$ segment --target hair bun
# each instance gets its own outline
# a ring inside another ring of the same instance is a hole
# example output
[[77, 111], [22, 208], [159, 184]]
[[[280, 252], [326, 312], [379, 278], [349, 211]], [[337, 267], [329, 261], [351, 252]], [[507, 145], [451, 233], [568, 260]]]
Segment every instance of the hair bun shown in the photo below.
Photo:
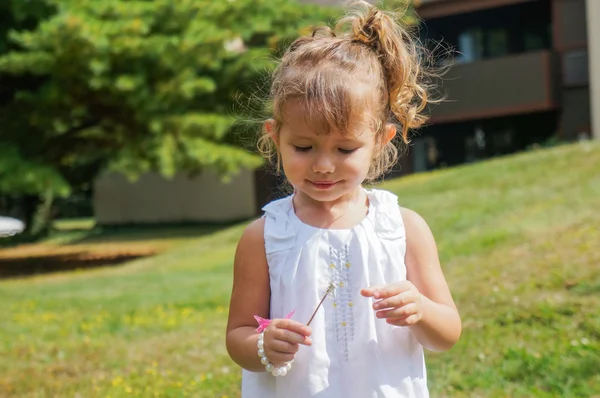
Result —
[[351, 26], [351, 39], [356, 42], [358, 42], [378, 50], [380, 46], [380, 34], [382, 31], [383, 26], [382, 25], [383, 13], [375, 7], [367, 3], [361, 1], [356, 3], [357, 4], [368, 8], [368, 12], [364, 15], [358, 14], [353, 18]]

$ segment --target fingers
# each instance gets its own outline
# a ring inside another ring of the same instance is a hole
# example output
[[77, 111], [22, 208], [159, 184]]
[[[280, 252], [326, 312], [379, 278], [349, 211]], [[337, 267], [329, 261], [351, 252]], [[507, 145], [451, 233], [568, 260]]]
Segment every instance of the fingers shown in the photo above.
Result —
[[423, 317], [423, 297], [416, 287], [409, 281], [401, 281], [390, 285], [369, 287], [361, 290], [361, 294], [366, 297], [370, 297], [378, 300], [373, 303], [373, 308], [376, 312], [376, 317], [380, 319], [385, 319], [387, 323], [399, 326], [409, 326], [420, 322]]
[[289, 319], [278, 319], [273, 321], [278, 328], [288, 330], [306, 337], [310, 336], [312, 333], [312, 329], [305, 325], [296, 321]]
[[301, 334], [285, 329], [280, 329], [268, 330], [268, 328], [265, 332], [265, 336], [271, 339], [286, 342], [292, 344], [300, 344], [310, 346], [312, 343], [311, 339]]
[[385, 320], [389, 324], [397, 326], [411, 326], [416, 324], [420, 322], [422, 318], [422, 314], [414, 314], [404, 318], [389, 318]]
[[274, 340], [265, 345], [265, 352], [271, 363], [276, 365], [291, 361], [295, 358], [296, 353], [298, 352], [299, 346], [298, 344], [293, 344], [283, 341], [278, 340]]
[[361, 289], [361, 291], [360, 292], [363, 297], [374, 297], [374, 295], [378, 290], [383, 288], [385, 286], [372, 286], [370, 287]]
[[299, 349], [299, 345], [279, 340], [273, 340], [269, 347], [269, 350], [285, 354], [295, 354], [297, 353]]
[[376, 317], [382, 319], [388, 319], [390, 318], [403, 319], [416, 314], [420, 313], [418, 307], [415, 303], [411, 303], [406, 305], [399, 308], [394, 308], [385, 310], [377, 311], [376, 313]]
[[373, 303], [373, 310], [378, 310], [390, 308], [398, 308], [404, 306], [408, 304], [413, 303], [420, 299], [420, 293], [414, 290], [410, 290], [399, 294]]
[[284, 319], [276, 319], [271, 322], [264, 333], [264, 350], [270, 362], [277, 366], [293, 360], [299, 349], [300, 344], [309, 346], [313, 344], [309, 337], [312, 332], [311, 328], [292, 320]]
[[397, 295], [405, 291], [407, 291], [413, 288], [413, 284], [408, 281], [400, 281], [402, 282], [393, 283], [388, 285], [378, 286], [374, 286], [366, 288], [361, 289], [361, 294], [365, 297], [371, 297], [377, 299], [382, 299]]

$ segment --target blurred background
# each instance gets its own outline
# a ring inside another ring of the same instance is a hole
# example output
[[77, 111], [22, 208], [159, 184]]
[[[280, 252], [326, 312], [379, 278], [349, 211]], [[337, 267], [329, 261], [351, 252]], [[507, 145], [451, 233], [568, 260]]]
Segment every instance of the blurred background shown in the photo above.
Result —
[[[286, 46], [313, 26], [332, 22], [340, 15], [342, 1], [240, 0], [3, 0], [0, 4], [0, 300], [0, 397], [238, 397], [241, 371], [226, 355], [224, 339], [235, 245], [245, 226], [269, 200], [283, 196], [282, 177], [275, 175], [256, 153], [254, 145], [268, 88], [268, 77]], [[447, 71], [437, 81], [436, 96], [446, 100], [431, 107], [429, 125], [415, 132], [397, 167], [377, 186], [396, 192], [402, 205], [416, 210], [428, 221], [436, 237], [443, 267], [463, 318], [464, 334], [455, 349], [443, 354], [427, 354], [432, 397], [600, 397], [600, 143], [600, 38], [600, 1], [591, 0], [385, 0], [379, 7], [405, 10], [402, 17], [433, 55], [429, 65]]]

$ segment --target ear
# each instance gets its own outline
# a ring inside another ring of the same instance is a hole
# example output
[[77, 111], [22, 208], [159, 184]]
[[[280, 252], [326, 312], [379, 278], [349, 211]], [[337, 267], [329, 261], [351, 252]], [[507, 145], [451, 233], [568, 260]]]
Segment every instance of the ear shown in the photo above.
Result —
[[397, 132], [397, 128], [395, 124], [388, 123], [385, 128], [384, 143], [383, 141], [384, 146], [386, 145], [396, 136]]
[[270, 119], [266, 120], [264, 124], [264, 128], [267, 135], [271, 138], [274, 143], [276, 147], [279, 147], [279, 138], [276, 131], [276, 122], [274, 119], [270, 118]]

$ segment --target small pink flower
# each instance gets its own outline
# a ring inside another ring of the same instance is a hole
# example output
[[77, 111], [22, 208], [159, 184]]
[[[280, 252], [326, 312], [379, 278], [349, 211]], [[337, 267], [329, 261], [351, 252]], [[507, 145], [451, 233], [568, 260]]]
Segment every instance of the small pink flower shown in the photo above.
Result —
[[[267, 328], [271, 321], [270, 319], [261, 318], [261, 317], [255, 315], [254, 317], [258, 323], [259, 327], [255, 330], [258, 332], [262, 332]], [[284, 320], [285, 319], [289, 319], [294, 315], [295, 311], [295, 310], [285, 316]]]

